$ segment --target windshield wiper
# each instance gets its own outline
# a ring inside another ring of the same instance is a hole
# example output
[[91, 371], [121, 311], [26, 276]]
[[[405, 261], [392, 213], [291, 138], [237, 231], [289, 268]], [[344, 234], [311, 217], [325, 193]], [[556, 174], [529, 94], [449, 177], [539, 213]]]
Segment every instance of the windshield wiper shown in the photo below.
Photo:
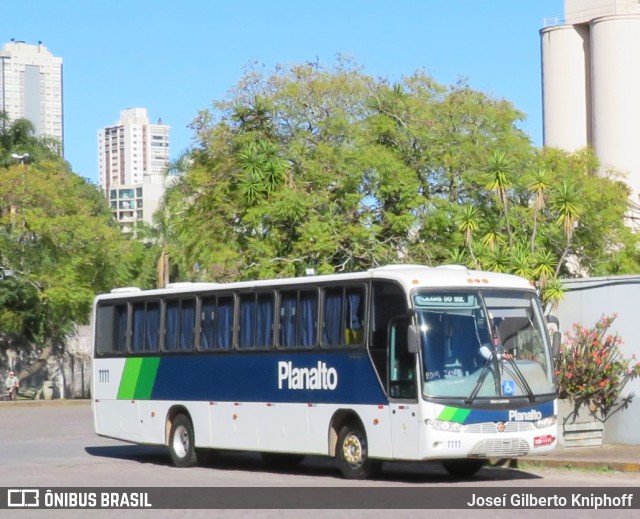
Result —
[[524, 376], [514, 360], [513, 356], [509, 355], [504, 355], [503, 358], [505, 358], [509, 361], [509, 365], [513, 368], [513, 374], [519, 384], [527, 396], [530, 402], [535, 402], [535, 396]]
[[[535, 396], [524, 376], [513, 358], [510, 354], [502, 354], [483, 346], [480, 350], [481, 355], [486, 358], [486, 360], [479, 377], [470, 395], [465, 401], [466, 404], [472, 404], [476, 398], [487, 376], [491, 370], [489, 366], [493, 362], [497, 374], [500, 361], [507, 360], [512, 368], [511, 374], [512, 374], [530, 402], [535, 402]], [[499, 388], [498, 381], [496, 379], [497, 394]]]
[[491, 370], [489, 366], [492, 361], [493, 361], [496, 368], [497, 364], [494, 360], [496, 356], [495, 352], [484, 346], [480, 348], [481, 355], [486, 358], [486, 359], [479, 377], [470, 395], [465, 401], [466, 404], [472, 404], [476, 398], [487, 376]]

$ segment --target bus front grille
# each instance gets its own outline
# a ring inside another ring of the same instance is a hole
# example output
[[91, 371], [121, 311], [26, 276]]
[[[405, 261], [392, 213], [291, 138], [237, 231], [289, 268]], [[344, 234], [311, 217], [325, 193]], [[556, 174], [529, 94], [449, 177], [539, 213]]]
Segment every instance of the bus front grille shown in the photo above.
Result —
[[473, 449], [469, 452], [469, 456], [473, 456], [493, 458], [517, 457], [526, 455], [531, 450], [527, 442], [519, 438], [505, 439], [489, 439], [481, 441], [475, 445]]
[[490, 434], [497, 432], [515, 433], [520, 432], [529, 431], [534, 429], [534, 424], [530, 422], [484, 422], [482, 423], [470, 424], [465, 426], [465, 432], [470, 433]]

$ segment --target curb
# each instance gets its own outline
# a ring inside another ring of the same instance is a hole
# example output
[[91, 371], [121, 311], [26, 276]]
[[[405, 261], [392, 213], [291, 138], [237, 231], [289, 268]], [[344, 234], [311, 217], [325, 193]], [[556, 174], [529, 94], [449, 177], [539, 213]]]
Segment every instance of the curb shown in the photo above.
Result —
[[8, 401], [0, 401], [0, 408], [5, 407], [56, 407], [63, 406], [86, 405], [91, 405], [91, 399], [67, 399], [45, 400], [30, 400], [26, 399], [24, 400], [18, 399], [20, 400]]
[[592, 460], [566, 459], [547, 459], [535, 458], [514, 460], [516, 468], [520, 463], [524, 466], [538, 466], [563, 469], [605, 470], [619, 472], [632, 473], [636, 473], [640, 472], [640, 463], [634, 462], [621, 462], [601, 460], [601, 461]]

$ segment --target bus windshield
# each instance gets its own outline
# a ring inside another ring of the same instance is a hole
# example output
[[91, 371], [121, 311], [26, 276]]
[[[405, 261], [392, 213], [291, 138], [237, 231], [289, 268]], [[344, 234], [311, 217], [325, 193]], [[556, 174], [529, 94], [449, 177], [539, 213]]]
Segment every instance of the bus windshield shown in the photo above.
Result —
[[533, 292], [506, 290], [478, 290], [474, 291], [422, 291], [414, 293], [413, 300], [420, 332], [423, 392], [426, 397], [463, 398], [469, 405], [477, 399], [488, 398], [494, 399], [527, 398], [533, 403], [537, 395], [554, 393], [550, 344], [539, 303]]

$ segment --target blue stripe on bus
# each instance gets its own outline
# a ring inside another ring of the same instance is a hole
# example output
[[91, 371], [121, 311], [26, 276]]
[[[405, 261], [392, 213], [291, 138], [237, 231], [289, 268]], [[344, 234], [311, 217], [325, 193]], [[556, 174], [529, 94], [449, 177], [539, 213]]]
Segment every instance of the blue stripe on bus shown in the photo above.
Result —
[[[302, 354], [247, 353], [240, 355], [213, 354], [209, 355], [169, 356], [162, 357], [159, 364], [151, 397], [156, 400], [192, 400], [211, 401], [295, 403], [341, 403], [375, 405], [383, 405], [388, 403], [368, 356], [363, 352], [343, 351]], [[284, 363], [295, 369], [307, 369], [317, 373], [319, 363], [325, 367], [325, 379], [328, 370], [335, 370], [335, 379], [324, 380], [324, 388], [314, 389], [289, 389], [285, 380], [279, 390], [279, 363]], [[331, 389], [326, 385], [335, 383], [335, 388]]]

